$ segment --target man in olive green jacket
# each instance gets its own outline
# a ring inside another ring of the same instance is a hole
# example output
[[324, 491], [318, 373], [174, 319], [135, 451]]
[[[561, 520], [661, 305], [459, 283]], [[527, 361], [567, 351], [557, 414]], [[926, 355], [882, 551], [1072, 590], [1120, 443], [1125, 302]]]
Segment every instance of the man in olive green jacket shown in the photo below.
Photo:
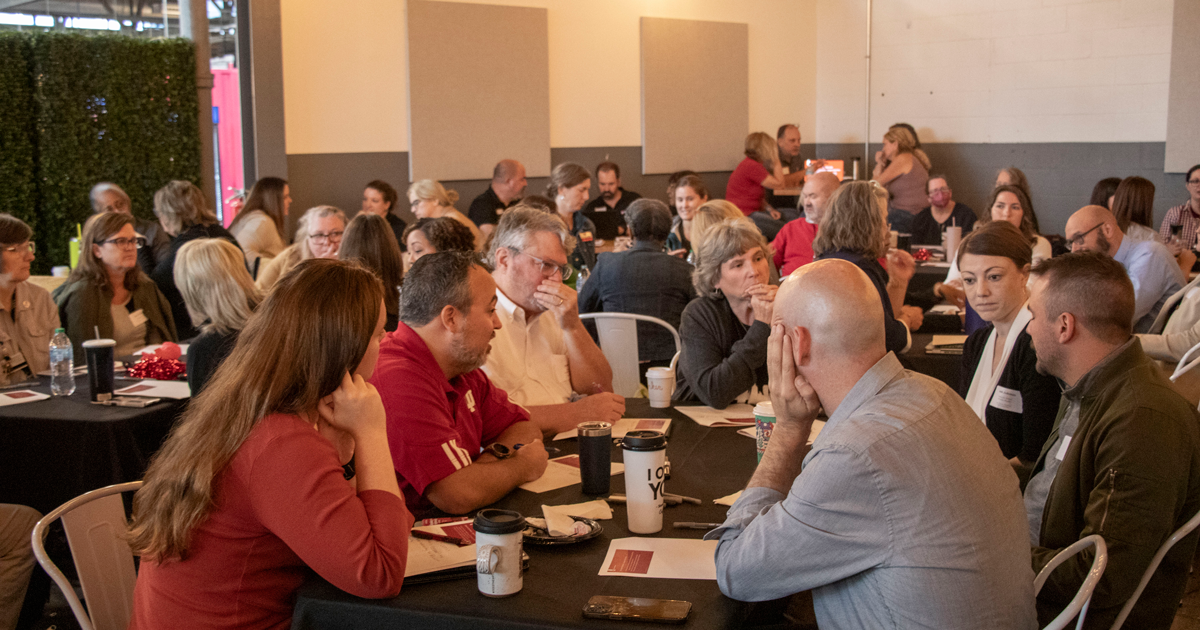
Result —
[[[1132, 595], [1158, 548], [1200, 509], [1200, 420], [1195, 409], [1173, 390], [1145, 354], [1131, 330], [1134, 296], [1132, 284], [1118, 262], [1090, 252], [1049, 259], [1036, 267], [1029, 307], [1034, 317], [1027, 328], [1038, 356], [1037, 371], [1058, 377], [1065, 387], [1054, 429], [1043, 448], [1024, 495], [1031, 536], [1034, 570], [1040, 570], [1063, 548], [1088, 535], [1100, 534], [1107, 544], [1108, 566], [1096, 587], [1086, 619], [1085, 628], [1108, 628]], [[1129, 628], [1170, 628], [1186, 583], [1188, 567], [1196, 549], [1196, 536], [1189, 536], [1168, 553], [1124, 624]], [[1053, 572], [1038, 596], [1039, 619], [1043, 625], [1057, 615], [1076, 594], [1090, 568], [1095, 553], [1086, 549]]]

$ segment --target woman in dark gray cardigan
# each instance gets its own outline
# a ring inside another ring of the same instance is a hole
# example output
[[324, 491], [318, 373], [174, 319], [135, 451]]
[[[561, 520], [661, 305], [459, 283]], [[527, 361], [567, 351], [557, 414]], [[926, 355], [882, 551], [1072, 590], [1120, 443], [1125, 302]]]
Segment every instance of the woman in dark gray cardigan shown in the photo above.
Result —
[[680, 328], [682, 347], [674, 399], [678, 401], [699, 401], [711, 407], [723, 408], [734, 402], [765, 399], [762, 390], [768, 382], [766, 363], [771, 314], [777, 286], [769, 284], [769, 253], [767, 243], [756, 227], [746, 219], [729, 219], [709, 229], [697, 249], [698, 258], [692, 282], [700, 296], [690, 302], [683, 312]]

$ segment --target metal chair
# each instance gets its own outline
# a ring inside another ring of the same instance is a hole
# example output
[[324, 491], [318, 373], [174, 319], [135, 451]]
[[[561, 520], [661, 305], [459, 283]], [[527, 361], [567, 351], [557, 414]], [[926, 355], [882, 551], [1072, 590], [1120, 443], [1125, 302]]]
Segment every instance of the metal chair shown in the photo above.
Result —
[[1134, 593], [1125, 604], [1111, 627], [1111, 630], [1119, 630], [1156, 571], [1164, 557], [1174, 545], [1194, 531], [1200, 523], [1200, 511], [1168, 538], [1159, 549], [1151, 561]]
[[1094, 545], [1096, 549], [1095, 556], [1091, 567], [1077, 594], [1063, 611], [1045, 627], [1045, 630], [1060, 630], [1066, 627], [1069, 622], [1078, 615], [1076, 629], [1081, 630], [1094, 589], [1104, 573], [1107, 562], [1107, 548], [1102, 536], [1093, 534], [1077, 541], [1057, 554], [1037, 575], [1034, 582], [1035, 596], [1039, 592], [1051, 573], [1060, 565], [1072, 556], [1084, 549]]
[[600, 340], [600, 347], [613, 371], [613, 384], [614, 392], [622, 396], [631, 397], [635, 395], [640, 385], [637, 327], [637, 321], [653, 323], [666, 328], [672, 335], [676, 349], [676, 359], [672, 359], [672, 370], [681, 348], [681, 342], [679, 334], [673, 326], [661, 319], [644, 315], [624, 313], [601, 312], [581, 314], [579, 318], [594, 320]]
[[[32, 534], [32, 545], [37, 560], [62, 591], [83, 630], [123, 630], [128, 627], [132, 614], [134, 588], [136, 577], [133, 554], [124, 537], [127, 521], [120, 493], [134, 491], [141, 487], [142, 481], [137, 481], [109, 486], [88, 492], [71, 500], [49, 513], [37, 523]], [[61, 517], [87, 605], [81, 603], [69, 581], [47, 555], [44, 544], [47, 528]]]

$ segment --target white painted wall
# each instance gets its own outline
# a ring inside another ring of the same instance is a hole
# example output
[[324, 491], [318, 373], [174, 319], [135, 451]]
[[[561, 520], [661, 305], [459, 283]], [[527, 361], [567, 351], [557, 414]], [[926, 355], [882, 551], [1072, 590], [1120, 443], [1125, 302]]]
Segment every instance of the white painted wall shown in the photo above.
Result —
[[[750, 36], [749, 111], [751, 129], [773, 132], [782, 122], [798, 123], [807, 143], [816, 136], [816, 12], [817, 0], [475, 0], [481, 3], [541, 7], [548, 9], [551, 145], [557, 147], [641, 146], [639, 18], [643, 16], [748, 23]], [[323, 0], [281, 0], [287, 153], [291, 154], [383, 152], [409, 151], [406, 85], [407, 77], [405, 3], [401, 0], [356, 0], [333, 9]], [[704, 86], [696, 86], [695, 98], [704, 98]]]
[[[923, 142], [1006, 143], [1049, 142], [1160, 142], [1165, 140], [1173, 0], [874, 0], [870, 139], [875, 143], [890, 124], [905, 120], [918, 128]], [[865, 1], [818, 0], [817, 109], [817, 142], [862, 142], [865, 125]]]

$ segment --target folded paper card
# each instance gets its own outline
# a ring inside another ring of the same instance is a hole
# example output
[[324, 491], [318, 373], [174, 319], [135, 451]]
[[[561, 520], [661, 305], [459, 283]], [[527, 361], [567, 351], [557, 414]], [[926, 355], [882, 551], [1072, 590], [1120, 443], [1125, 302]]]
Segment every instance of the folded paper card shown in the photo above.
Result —
[[[627, 432], [637, 430], [652, 430], [667, 433], [671, 423], [671, 419], [644, 418], [622, 418], [615, 423], [612, 428], [612, 439], [622, 439]], [[556, 434], [553, 439], [558, 440], [576, 438], [578, 433], [576, 428]]]
[[748, 404], [734, 404], [721, 411], [711, 407], [699, 406], [676, 407], [677, 410], [691, 418], [699, 424], [706, 427], [741, 427], [754, 425], [755, 421], [752, 406]]
[[576, 522], [572, 517], [579, 517], [597, 520], [607, 520], [612, 518], [612, 510], [605, 500], [599, 499], [592, 501], [575, 504], [556, 506], [543, 505], [542, 508], [547, 528], [552, 536], [566, 536], [575, 533], [575, 526]]
[[187, 382], [181, 381], [142, 380], [132, 385], [116, 390], [114, 394], [125, 396], [135, 396], [161, 398], [182, 399], [191, 397], [190, 387]]
[[715, 553], [718, 541], [710, 541], [691, 539], [652, 538], [631, 537], [612, 540], [606, 556], [598, 574], [602, 576], [619, 576], [674, 579], [699, 579], [716, 580]]
[[50, 396], [43, 393], [39, 393], [31, 390], [19, 390], [0, 393], [0, 406], [6, 406], [31, 402], [48, 399]]

